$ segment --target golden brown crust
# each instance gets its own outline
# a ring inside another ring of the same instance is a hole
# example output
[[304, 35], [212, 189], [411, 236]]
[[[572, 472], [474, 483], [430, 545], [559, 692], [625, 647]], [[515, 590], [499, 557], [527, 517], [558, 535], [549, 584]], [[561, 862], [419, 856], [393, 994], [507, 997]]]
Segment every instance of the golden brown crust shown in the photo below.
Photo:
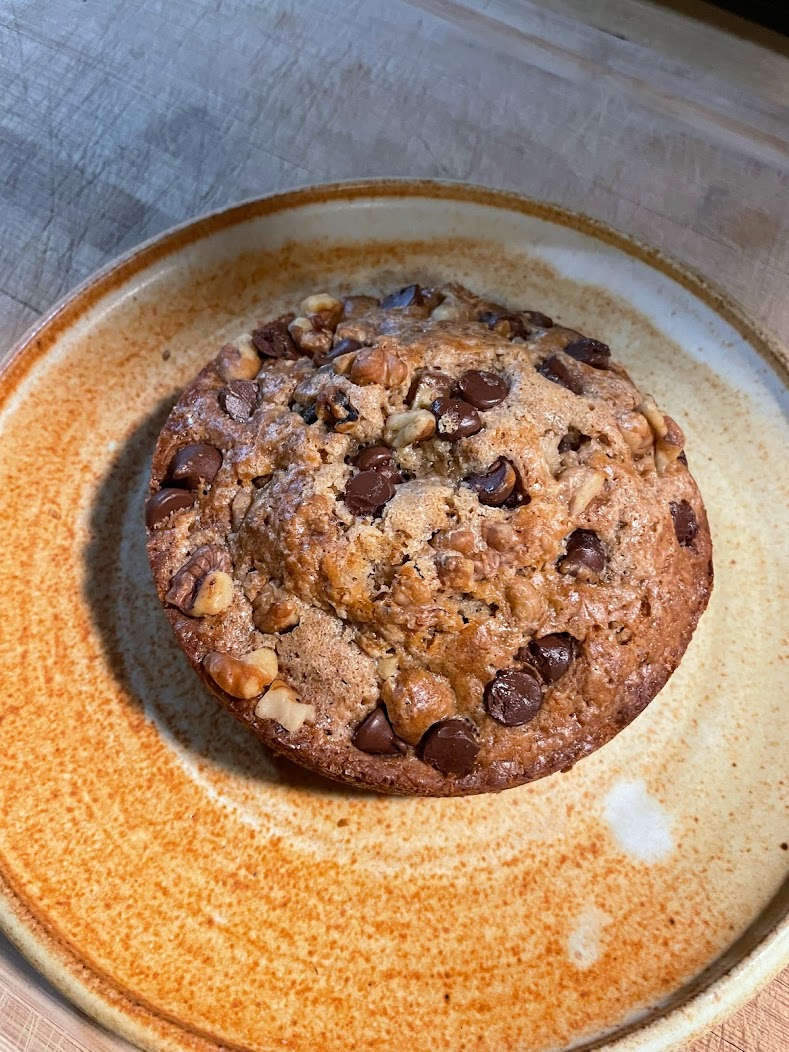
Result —
[[[218, 474], [197, 489], [194, 506], [179, 509], [149, 530], [149, 553], [160, 597], [184, 651], [221, 702], [275, 750], [324, 775], [390, 792], [445, 796], [502, 789], [567, 768], [612, 738], [649, 703], [681, 660], [712, 587], [711, 539], [701, 497], [682, 457], [682, 431], [597, 347], [540, 316], [512, 315], [455, 285], [411, 294], [412, 304], [384, 309], [373, 301], [351, 302], [342, 312], [316, 297], [298, 310], [290, 328], [320, 361], [332, 344], [344, 353], [322, 366], [290, 344], [292, 356], [264, 357], [251, 388], [227, 390], [226, 353], [203, 370], [176, 405], [159, 439], [153, 461], [151, 493], [166, 485], [171, 458], [188, 443], [208, 444], [223, 453]], [[276, 649], [280, 675], [316, 713], [294, 732], [254, 714], [256, 702], [223, 695], [202, 668], [204, 656], [213, 651], [242, 655], [263, 647]], [[488, 712], [486, 688], [502, 670], [531, 669], [525, 647], [550, 633], [574, 640], [571, 665], [554, 683], [543, 682], [538, 714], [520, 726], [505, 726]], [[233, 560], [234, 601], [217, 616], [191, 617], [164, 601], [173, 577], [201, 545], [221, 546]], [[421, 759], [420, 738], [431, 725], [448, 718], [462, 718], [477, 731], [480, 749], [470, 774], [445, 774]], [[398, 475], [380, 508], [358, 503], [348, 488], [360, 450], [386, 442], [391, 449]], [[357, 726], [382, 702], [408, 747], [389, 756], [362, 752], [351, 743]], [[477, 431], [456, 439], [454, 416], [429, 409], [434, 396], [458, 400], [464, 392], [479, 403]], [[604, 566], [572, 568], [567, 539], [596, 535]], [[505, 382], [504, 399], [488, 408], [489, 389], [462, 378], [480, 369]], [[435, 389], [420, 376], [441, 373]], [[250, 389], [255, 403], [244, 419]]]

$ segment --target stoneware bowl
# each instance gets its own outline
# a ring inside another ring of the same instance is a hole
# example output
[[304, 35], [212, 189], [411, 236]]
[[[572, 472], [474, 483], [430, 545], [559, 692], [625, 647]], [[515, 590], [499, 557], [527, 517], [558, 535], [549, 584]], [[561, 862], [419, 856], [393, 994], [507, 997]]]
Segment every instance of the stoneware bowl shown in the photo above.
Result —
[[[0, 621], [0, 923], [7, 934], [51, 981], [95, 1018], [145, 1048], [420, 1052], [675, 1049], [743, 1002], [789, 960], [788, 666], [780, 661], [787, 613], [786, 456], [789, 441], [786, 359], [701, 281], [598, 223], [521, 198], [468, 187], [422, 183], [367, 183], [311, 189], [251, 202], [193, 222], [144, 246], [93, 279], [47, 316], [7, 359], [0, 380], [0, 573], [3, 615]], [[710, 511], [717, 587], [679, 672], [643, 715], [605, 748], [564, 774], [506, 793], [456, 800], [393, 798], [342, 788], [275, 760], [211, 700], [181, 655], [157, 601], [145, 555], [142, 509], [154, 439], [180, 389], [223, 342], [314, 291], [377, 290], [456, 279], [506, 302], [537, 308], [612, 345], [615, 355], [686, 429], [688, 458]]]

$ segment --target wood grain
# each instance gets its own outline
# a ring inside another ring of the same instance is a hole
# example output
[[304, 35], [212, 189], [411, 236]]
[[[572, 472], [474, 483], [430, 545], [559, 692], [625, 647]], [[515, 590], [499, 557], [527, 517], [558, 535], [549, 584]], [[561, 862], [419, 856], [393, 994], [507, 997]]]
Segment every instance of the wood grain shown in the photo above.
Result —
[[[764, 327], [785, 338], [789, 332], [789, 63], [784, 39], [716, 15], [701, 3], [660, 5], [634, 0], [393, 0], [382, 6], [374, 0], [265, 0], [101, 0], [0, 0], [0, 354], [48, 306], [114, 255], [192, 215], [241, 198], [313, 182], [367, 176], [419, 176], [466, 180], [516, 190], [587, 212], [652, 243], [713, 279]], [[0, 944], [0, 1052], [126, 1048], [75, 1010], [4, 942]], [[789, 1046], [789, 969], [735, 1018], [694, 1043], [691, 1052], [784, 1052]]]

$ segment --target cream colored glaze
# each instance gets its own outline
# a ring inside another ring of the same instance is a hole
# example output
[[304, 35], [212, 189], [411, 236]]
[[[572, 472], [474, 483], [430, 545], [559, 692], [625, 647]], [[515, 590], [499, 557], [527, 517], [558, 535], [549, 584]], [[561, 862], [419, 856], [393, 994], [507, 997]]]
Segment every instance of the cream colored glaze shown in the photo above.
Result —
[[[309, 226], [290, 215], [279, 231], [302, 242], [270, 253], [243, 251], [257, 228], [229, 237], [222, 258], [199, 243], [152, 267], [34, 353], [8, 373], [0, 421], [1, 576], [7, 591], [0, 637], [0, 868], [7, 883], [4, 924], [29, 952], [45, 945], [41, 964], [97, 1015], [148, 1046], [382, 1050], [394, 1048], [544, 1052], [619, 1028], [676, 994], [756, 920], [787, 876], [789, 729], [782, 653], [786, 594], [784, 454], [789, 440], [779, 380], [756, 355], [735, 346], [715, 370], [687, 343], [682, 350], [628, 303], [518, 251], [493, 244], [474, 207], [432, 201], [426, 213], [456, 215], [478, 238], [346, 247], [304, 244]], [[412, 279], [455, 278], [610, 341], [617, 356], [686, 429], [689, 462], [707, 503], [715, 542], [716, 590], [684, 662], [660, 697], [618, 739], [568, 773], [497, 796], [435, 801], [382, 797], [332, 785], [272, 758], [212, 702], [185, 663], [158, 606], [145, 557], [141, 510], [154, 438], [177, 392], [224, 339], [317, 288], [387, 287]], [[577, 271], [578, 236], [556, 225], [538, 251]], [[391, 236], [397, 224], [380, 209], [364, 218], [356, 236]], [[600, 271], [629, 275], [637, 264], [600, 243]], [[645, 836], [622, 834], [622, 806], [645, 811]], [[654, 1049], [668, 1047], [685, 1024], [644, 1033]], [[687, 293], [677, 290], [675, 309], [688, 320]]]

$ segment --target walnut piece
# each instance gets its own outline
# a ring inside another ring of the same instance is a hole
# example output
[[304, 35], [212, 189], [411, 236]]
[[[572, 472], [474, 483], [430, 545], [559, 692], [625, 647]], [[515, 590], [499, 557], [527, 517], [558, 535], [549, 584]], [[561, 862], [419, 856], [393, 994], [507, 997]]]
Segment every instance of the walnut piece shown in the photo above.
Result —
[[261, 366], [260, 358], [252, 343], [251, 337], [247, 334], [243, 336], [234, 344], [227, 344], [222, 347], [215, 361], [217, 370], [221, 378], [225, 383], [235, 380], [253, 380], [257, 375]]
[[440, 580], [447, 587], [457, 592], [467, 592], [471, 590], [475, 577], [475, 565], [473, 561], [457, 552], [449, 551], [439, 551], [435, 561], [436, 570]]
[[391, 724], [397, 735], [411, 744], [417, 744], [429, 727], [440, 720], [454, 715], [456, 711], [456, 699], [448, 679], [421, 669], [403, 671], [392, 680], [383, 682], [382, 692]]
[[281, 679], [275, 679], [272, 683], [270, 688], [257, 704], [255, 710], [255, 715], [260, 719], [273, 719], [290, 733], [297, 732], [305, 722], [314, 722], [316, 713], [313, 705], [299, 702], [296, 691]]
[[654, 438], [652, 430], [646, 417], [641, 412], [622, 412], [618, 418], [618, 424], [624, 440], [635, 458], [643, 457], [652, 449]]
[[302, 351], [312, 356], [325, 353], [331, 349], [332, 343], [332, 333], [327, 329], [315, 327], [313, 320], [307, 317], [298, 317], [288, 324], [288, 330], [294, 342]]
[[514, 532], [509, 524], [504, 522], [499, 522], [486, 520], [483, 524], [482, 531], [483, 537], [488, 546], [501, 553], [509, 551], [513, 546], [515, 542], [515, 536]]
[[195, 617], [215, 616], [227, 610], [232, 604], [234, 593], [233, 579], [224, 571], [211, 571], [197, 584], [192, 605], [191, 615]]
[[301, 315], [306, 317], [312, 322], [315, 329], [329, 330], [333, 332], [336, 328], [343, 314], [343, 302], [325, 293], [321, 293], [307, 297], [301, 304], [299, 308]]
[[390, 415], [387, 419], [384, 431], [384, 441], [389, 445], [397, 449], [423, 441], [433, 436], [436, 430], [436, 420], [434, 415], [427, 410], [420, 409]]
[[361, 349], [356, 353], [350, 369], [350, 380], [354, 383], [362, 386], [376, 384], [389, 388], [398, 386], [406, 380], [408, 373], [407, 365], [396, 355], [380, 347], [366, 347]]
[[603, 490], [605, 483], [605, 475], [601, 472], [586, 466], [580, 465], [565, 469], [558, 478], [562, 495], [568, 501], [570, 517], [576, 518], [581, 515], [591, 503]]
[[300, 618], [298, 604], [294, 597], [282, 592], [270, 585], [266, 585], [254, 600], [253, 605], [253, 621], [255, 625], [262, 633], [275, 634], [298, 625]]
[[666, 427], [666, 433], [655, 442], [655, 464], [658, 475], [663, 475], [670, 465], [676, 461], [684, 448], [685, 438], [683, 431], [671, 417], [664, 415], [664, 420]]
[[505, 595], [513, 616], [517, 621], [529, 624], [536, 624], [540, 619], [543, 613], [545, 605], [544, 599], [531, 582], [524, 578], [517, 578], [508, 584], [505, 590]]
[[[195, 606], [204, 581], [210, 575], [219, 572], [226, 578], [232, 570], [232, 560], [227, 550], [218, 545], [203, 545], [196, 549], [188, 560], [173, 577], [165, 597], [166, 602], [176, 607], [189, 616], [206, 616], [210, 613], [220, 613], [229, 606], [232, 599], [232, 579], [228, 593], [227, 583], [222, 577], [214, 578], [205, 593], [200, 607], [204, 612], [196, 612]], [[220, 609], [211, 609], [223, 595], [227, 600], [226, 605]]]
[[278, 668], [276, 652], [270, 648], [260, 648], [241, 657], [236, 657], [227, 653], [213, 652], [207, 654], [203, 661], [206, 672], [223, 691], [235, 698], [246, 699], [254, 698], [276, 679]]

